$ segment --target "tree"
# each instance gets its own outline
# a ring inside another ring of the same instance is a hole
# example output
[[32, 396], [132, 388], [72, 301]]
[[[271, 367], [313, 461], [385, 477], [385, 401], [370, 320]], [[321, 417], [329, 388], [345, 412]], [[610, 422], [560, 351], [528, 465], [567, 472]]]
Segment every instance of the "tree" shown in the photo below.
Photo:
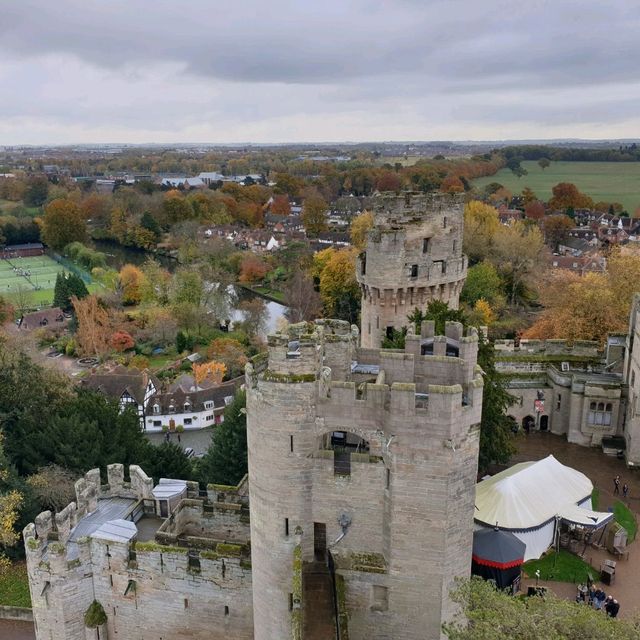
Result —
[[34, 474], [27, 478], [27, 483], [31, 489], [35, 498], [38, 502], [41, 510], [50, 510], [55, 513], [63, 509], [71, 502], [75, 500], [75, 494], [74, 485], [77, 478], [70, 471], [63, 467], [55, 464], [50, 464], [41, 468]]
[[423, 311], [416, 307], [406, 318], [413, 324], [416, 335], [420, 335], [422, 322], [429, 320], [434, 321], [435, 325], [435, 335], [444, 335], [446, 322], [460, 322], [464, 324], [467, 320], [463, 311], [450, 308], [447, 302], [437, 300], [433, 300], [429, 302], [425, 311]]
[[42, 222], [42, 234], [44, 242], [55, 250], [61, 250], [67, 245], [75, 241], [83, 241], [86, 237], [86, 225], [81, 211], [77, 204], [70, 200], [64, 199], [58, 199], [53, 201], [45, 207], [45, 215]]
[[376, 189], [381, 192], [388, 191], [399, 191], [402, 185], [402, 181], [400, 176], [398, 173], [391, 171], [383, 171], [378, 177], [376, 181]]
[[187, 456], [181, 446], [172, 442], [164, 442], [158, 446], [149, 448], [145, 461], [141, 464], [148, 475], [157, 481], [161, 478], [170, 478], [188, 480], [193, 480], [193, 469], [191, 461]]
[[557, 215], [545, 216], [543, 224], [544, 238], [546, 243], [553, 251], [557, 251], [560, 244], [568, 238], [569, 231], [574, 228], [574, 222], [566, 215], [561, 214]]
[[351, 241], [354, 246], [361, 251], [366, 248], [367, 238], [369, 230], [373, 227], [374, 223], [373, 213], [365, 211], [352, 220], [350, 231]]
[[82, 299], [89, 295], [89, 293], [82, 279], [77, 274], [73, 273], [58, 272], [54, 288], [54, 295], [53, 306], [58, 307], [64, 310], [68, 310], [72, 308], [71, 299], [72, 296]]
[[522, 191], [522, 200], [525, 205], [537, 201], [537, 197], [531, 188], [525, 187]]
[[103, 355], [110, 350], [109, 339], [111, 332], [111, 322], [107, 311], [94, 294], [82, 299], [72, 296], [71, 302], [75, 312], [77, 325], [76, 337], [80, 353], [86, 355]]
[[144, 280], [145, 276], [142, 270], [136, 266], [131, 264], [124, 264], [119, 273], [119, 282], [122, 292], [122, 302], [126, 305], [138, 305], [141, 301], [144, 288]]
[[464, 192], [464, 185], [462, 181], [458, 176], [453, 175], [449, 175], [445, 177], [440, 186], [440, 191], [447, 193], [460, 193]]
[[248, 361], [244, 347], [239, 341], [232, 338], [217, 338], [212, 340], [207, 348], [207, 358], [223, 364], [225, 367], [227, 378], [234, 378], [243, 374], [245, 365]]
[[268, 271], [268, 266], [260, 257], [252, 253], [249, 253], [243, 258], [241, 263], [239, 281], [243, 283], [251, 284], [263, 280]]
[[19, 535], [17, 527], [25, 500], [24, 492], [21, 482], [12, 466], [10, 461], [4, 449], [4, 435], [0, 430], [0, 558], [5, 557], [1, 553], [8, 547], [12, 547], [19, 541]]
[[515, 304], [521, 291], [522, 286], [526, 284], [528, 278], [542, 266], [544, 255], [544, 244], [542, 236], [538, 228], [527, 224], [523, 221], [518, 221], [508, 226], [501, 226], [495, 236], [491, 260], [508, 282], [508, 297], [511, 304]]
[[153, 234], [153, 241], [158, 242], [162, 236], [162, 231], [160, 226], [156, 220], [153, 216], [149, 211], [145, 211], [142, 216], [140, 222], [140, 226]]
[[107, 227], [110, 219], [110, 214], [111, 198], [104, 195], [100, 195], [96, 193], [92, 193], [82, 200], [80, 207], [84, 218], [87, 222], [91, 222], [94, 227]]
[[174, 289], [172, 299], [173, 304], [187, 303], [199, 307], [203, 298], [204, 290], [204, 285], [200, 275], [196, 270], [182, 268], [175, 273], [174, 280]]
[[545, 214], [545, 208], [543, 202], [537, 201], [529, 202], [525, 207], [525, 215], [527, 219], [535, 220], [538, 221], [544, 218]]
[[45, 176], [33, 176], [28, 179], [26, 190], [24, 194], [24, 202], [27, 207], [38, 207], [43, 205], [47, 200], [49, 189], [49, 182]]
[[30, 310], [33, 306], [33, 291], [21, 282], [20, 282], [14, 287], [13, 301], [18, 312], [22, 316]]
[[182, 221], [192, 218], [194, 213], [190, 202], [182, 196], [180, 192], [176, 190], [166, 192], [163, 203], [163, 213], [167, 221], [169, 226]]
[[472, 262], [478, 262], [488, 257], [491, 252], [494, 237], [500, 226], [497, 210], [493, 207], [476, 200], [470, 202], [465, 205], [464, 216], [464, 224], [465, 228], [464, 239], [464, 251]]
[[246, 395], [244, 391], [238, 391], [235, 396], [233, 401], [225, 410], [223, 423], [216, 428], [215, 436], [199, 467], [200, 481], [204, 483], [215, 483], [231, 485], [236, 485], [247, 472], [247, 450], [246, 427]]
[[131, 349], [136, 345], [131, 335], [125, 331], [116, 331], [111, 335], [110, 340], [110, 346], [114, 349], [119, 352], [123, 352]]
[[0, 296], [0, 327], [4, 324], [12, 320], [15, 312], [13, 306], [2, 296]]
[[275, 215], [288, 216], [291, 212], [291, 208], [288, 196], [285, 194], [274, 195], [270, 208], [271, 213]]
[[515, 450], [511, 428], [511, 421], [506, 414], [507, 409], [515, 402], [515, 397], [508, 393], [504, 381], [495, 368], [495, 353], [493, 345], [480, 332], [478, 350], [478, 363], [483, 371], [484, 384], [480, 436], [479, 460], [478, 464], [480, 472], [486, 470], [490, 464], [497, 463], [506, 464]]
[[506, 164], [507, 168], [511, 170], [518, 178], [528, 174], [528, 171], [521, 166], [521, 158], [512, 157], [507, 160]]
[[500, 277], [494, 265], [486, 260], [469, 268], [466, 280], [460, 296], [461, 301], [472, 307], [475, 305], [478, 300], [483, 299], [490, 303], [498, 304], [503, 301], [502, 291], [503, 287]]
[[553, 197], [548, 201], [551, 209], [564, 211], [570, 208], [590, 208], [593, 204], [592, 199], [579, 191], [575, 184], [565, 182], [555, 185], [552, 189]]
[[589, 606], [558, 598], [551, 592], [547, 592], [544, 597], [514, 597], [500, 590], [493, 583], [474, 576], [471, 580], [459, 581], [451, 594], [452, 600], [461, 607], [456, 620], [443, 624], [443, 633], [450, 640], [499, 640], [504, 638], [525, 639], [540, 638], [558, 640], [570, 639], [611, 640], [631, 640], [638, 637], [640, 622], [637, 617], [613, 619]]
[[319, 293], [315, 290], [312, 277], [306, 272], [299, 268], [294, 268], [293, 273], [285, 284], [284, 291], [287, 307], [285, 314], [288, 320], [293, 323], [315, 319], [321, 314], [322, 308], [322, 303]]
[[640, 254], [624, 250], [615, 250], [609, 257], [606, 273], [588, 273], [583, 277], [568, 271], [554, 271], [540, 286], [541, 298], [545, 308], [540, 317], [524, 335], [529, 338], [543, 339], [594, 340], [604, 344], [608, 333], [627, 332], [632, 298], [640, 278]]
[[539, 159], [537, 164], [538, 164], [543, 171], [550, 166], [551, 162], [548, 158], [543, 157]]
[[327, 217], [327, 212], [328, 206], [324, 199], [317, 193], [314, 193], [305, 198], [301, 219], [304, 225], [305, 231], [309, 237], [316, 237], [322, 232], [328, 230]]
[[193, 363], [192, 368], [193, 373], [196, 384], [200, 386], [203, 382], [207, 381], [214, 384], [220, 384], [226, 372], [226, 366], [222, 363], [214, 361], [201, 364]]
[[340, 249], [330, 248], [319, 252], [314, 256], [313, 269], [314, 277], [318, 279], [320, 295], [323, 303], [325, 316], [338, 318], [357, 323], [360, 303], [360, 289], [355, 277], [355, 261], [358, 250], [354, 248]]

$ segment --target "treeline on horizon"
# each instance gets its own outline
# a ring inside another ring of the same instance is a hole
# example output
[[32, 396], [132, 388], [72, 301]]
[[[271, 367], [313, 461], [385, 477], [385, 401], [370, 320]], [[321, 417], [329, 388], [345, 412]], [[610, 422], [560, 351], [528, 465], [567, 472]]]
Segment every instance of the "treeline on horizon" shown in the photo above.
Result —
[[495, 154], [502, 154], [507, 162], [511, 158], [516, 158], [522, 161], [526, 160], [537, 161], [544, 158], [554, 161], [614, 162], [631, 162], [640, 161], [640, 146], [635, 143], [627, 145], [620, 145], [614, 148], [595, 148], [561, 147], [542, 145], [525, 145], [509, 146], [493, 152]]

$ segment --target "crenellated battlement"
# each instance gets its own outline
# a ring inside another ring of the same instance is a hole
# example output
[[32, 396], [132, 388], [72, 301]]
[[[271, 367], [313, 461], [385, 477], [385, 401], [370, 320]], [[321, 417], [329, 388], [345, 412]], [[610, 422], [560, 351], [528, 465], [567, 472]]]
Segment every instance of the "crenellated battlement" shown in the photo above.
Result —
[[399, 225], [403, 226], [409, 224], [422, 222], [426, 215], [436, 215], [448, 210], [464, 208], [464, 194], [449, 194], [437, 192], [428, 193], [407, 191], [400, 194], [393, 192], [383, 192], [371, 198], [371, 203], [374, 215], [374, 224], [376, 228], [394, 227]]

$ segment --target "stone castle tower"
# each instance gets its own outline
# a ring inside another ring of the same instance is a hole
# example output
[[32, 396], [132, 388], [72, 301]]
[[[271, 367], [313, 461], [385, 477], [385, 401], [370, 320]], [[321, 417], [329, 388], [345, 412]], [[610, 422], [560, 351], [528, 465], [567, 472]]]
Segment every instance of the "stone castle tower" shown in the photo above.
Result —
[[483, 381], [477, 362], [477, 333], [473, 329], [465, 336], [459, 323], [447, 323], [446, 336], [435, 336], [432, 322], [423, 323], [421, 336], [408, 335], [404, 352], [360, 348], [358, 330], [343, 322], [326, 320], [290, 326], [287, 333], [269, 337], [267, 362], [247, 367], [247, 418], [254, 625], [254, 639], [333, 637], [333, 606], [322, 608], [322, 577], [335, 580], [340, 624], [347, 624], [351, 640], [402, 638], [406, 640], [438, 640], [442, 621], [452, 617], [454, 609], [448, 595], [456, 576], [469, 576]]
[[450, 304], [450, 308], [458, 308], [459, 298], [466, 275], [468, 259], [462, 254], [464, 194], [422, 193], [406, 193], [399, 196], [393, 193], [385, 193], [373, 199], [374, 227], [369, 232], [366, 250], [359, 257], [356, 275], [362, 291], [361, 317], [362, 347], [378, 348], [383, 338], [394, 329], [400, 329], [408, 324], [407, 315], [417, 307], [423, 310], [431, 300], [441, 300]]

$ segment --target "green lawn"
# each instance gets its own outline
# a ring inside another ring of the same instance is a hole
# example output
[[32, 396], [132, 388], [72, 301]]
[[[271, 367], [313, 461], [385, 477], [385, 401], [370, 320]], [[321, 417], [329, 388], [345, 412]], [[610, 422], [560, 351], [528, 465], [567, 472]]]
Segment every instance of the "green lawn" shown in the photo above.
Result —
[[582, 162], [554, 161], [544, 172], [535, 161], [523, 161], [522, 166], [528, 171], [528, 175], [518, 178], [508, 169], [503, 169], [493, 176], [483, 177], [473, 181], [475, 187], [482, 188], [491, 182], [498, 182], [514, 193], [519, 193], [526, 187], [531, 188], [538, 197], [546, 201], [552, 196], [551, 188], [560, 182], [571, 182], [596, 201], [621, 202], [631, 214], [640, 204], [640, 162]]
[[587, 563], [577, 556], [570, 553], [564, 550], [560, 550], [558, 554], [552, 552], [544, 556], [538, 560], [530, 560], [523, 565], [523, 568], [528, 577], [535, 578], [535, 570], [540, 569], [540, 579], [563, 582], [581, 583], [586, 582], [587, 575], [590, 574], [593, 578], [597, 575], [597, 571]]
[[31, 604], [26, 567], [24, 563], [16, 563], [4, 572], [0, 572], [0, 605], [31, 608]]
[[621, 501], [617, 501], [613, 506], [614, 519], [627, 531], [628, 541], [630, 543], [634, 541], [637, 533], [638, 524], [635, 516], [631, 510]]

